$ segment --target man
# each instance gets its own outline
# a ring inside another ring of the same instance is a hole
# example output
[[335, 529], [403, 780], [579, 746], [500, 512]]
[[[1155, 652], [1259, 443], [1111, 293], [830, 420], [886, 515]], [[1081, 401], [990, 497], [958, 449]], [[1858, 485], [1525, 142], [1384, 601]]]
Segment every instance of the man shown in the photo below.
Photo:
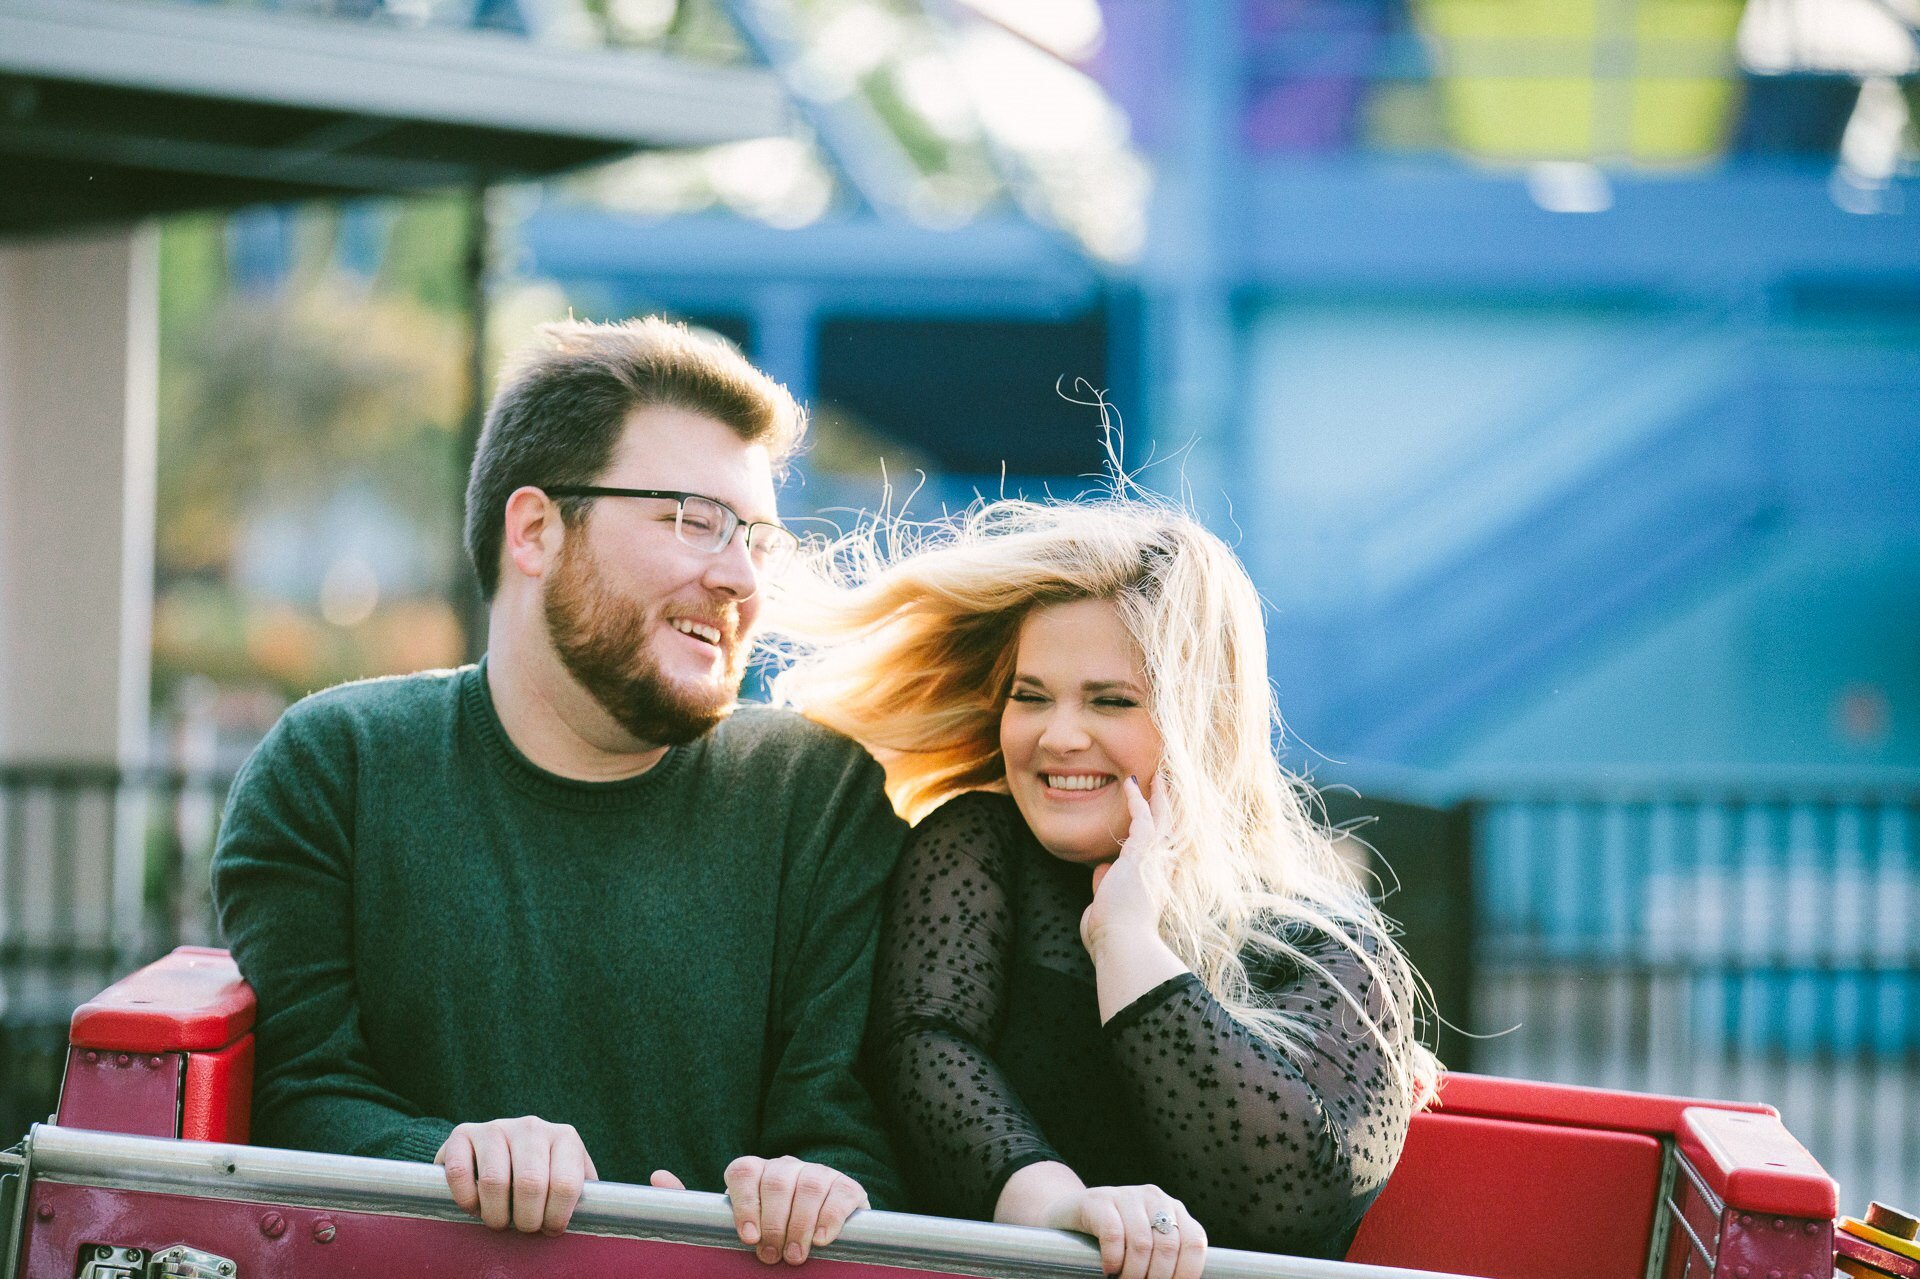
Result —
[[787, 393], [722, 343], [652, 319], [616, 326], [562, 323], [506, 370], [471, 467], [466, 542], [489, 605], [487, 657], [476, 667], [347, 685], [306, 699], [287, 712], [237, 778], [213, 868], [221, 927], [260, 1003], [254, 1133], [260, 1143], [442, 1163], [456, 1201], [497, 1229], [561, 1231], [586, 1181], [595, 1177], [729, 1191], [740, 1236], [765, 1262], [801, 1262], [860, 1206], [899, 1201], [885, 1141], [852, 1071], [866, 1012], [879, 893], [903, 838], [873, 761], [850, 742], [785, 711], [733, 708], [765, 587], [796, 548], [775, 514], [775, 474], [801, 438], [805, 418]]

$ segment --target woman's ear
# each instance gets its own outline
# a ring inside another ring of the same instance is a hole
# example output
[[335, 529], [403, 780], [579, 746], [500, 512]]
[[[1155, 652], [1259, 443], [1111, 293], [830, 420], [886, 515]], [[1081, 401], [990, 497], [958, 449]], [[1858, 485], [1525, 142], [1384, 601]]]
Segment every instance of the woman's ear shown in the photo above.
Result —
[[506, 565], [529, 578], [543, 578], [556, 563], [565, 539], [566, 530], [556, 505], [540, 488], [524, 486], [512, 492], [505, 506], [503, 547]]

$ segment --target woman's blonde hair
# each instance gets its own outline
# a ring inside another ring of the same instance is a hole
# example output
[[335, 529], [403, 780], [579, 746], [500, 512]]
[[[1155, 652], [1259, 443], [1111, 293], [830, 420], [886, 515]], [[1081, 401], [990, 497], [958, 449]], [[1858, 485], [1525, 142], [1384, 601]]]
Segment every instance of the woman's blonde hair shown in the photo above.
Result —
[[1242, 565], [1223, 542], [1177, 506], [1124, 492], [1100, 501], [1067, 503], [991, 502], [929, 527], [879, 521], [816, 555], [769, 606], [771, 631], [801, 652], [773, 683], [775, 698], [864, 744], [884, 764], [893, 805], [912, 823], [961, 791], [1006, 789], [999, 734], [1022, 624], [1036, 608], [1085, 599], [1111, 600], [1143, 657], [1150, 714], [1164, 745], [1160, 779], [1170, 807], [1171, 844], [1160, 933], [1235, 1019], [1283, 1051], [1303, 1051], [1312, 1028], [1264, 999], [1247, 965], [1282, 960], [1318, 967], [1300, 948], [1302, 926], [1336, 937], [1373, 973], [1377, 995], [1366, 1007], [1349, 992], [1350, 1009], [1379, 1044], [1411, 1098], [1438, 1070], [1415, 1031], [1418, 982], [1365, 888], [1362, 870], [1340, 854], [1309, 790], [1281, 767], [1273, 746], [1280, 723], [1269, 677], [1262, 604]]

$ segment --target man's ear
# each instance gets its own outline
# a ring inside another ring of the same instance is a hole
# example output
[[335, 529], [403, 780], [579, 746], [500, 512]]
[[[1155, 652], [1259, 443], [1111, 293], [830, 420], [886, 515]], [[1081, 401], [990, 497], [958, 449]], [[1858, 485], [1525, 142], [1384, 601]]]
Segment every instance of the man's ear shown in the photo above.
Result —
[[557, 560], [567, 532], [557, 506], [540, 488], [525, 485], [512, 493], [506, 503], [504, 515], [504, 544], [506, 566], [530, 578], [543, 578]]

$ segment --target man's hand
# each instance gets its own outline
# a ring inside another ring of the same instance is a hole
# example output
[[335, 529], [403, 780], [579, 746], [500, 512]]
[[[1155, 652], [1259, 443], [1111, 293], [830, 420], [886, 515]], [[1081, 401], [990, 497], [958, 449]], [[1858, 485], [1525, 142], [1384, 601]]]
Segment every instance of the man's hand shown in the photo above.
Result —
[[531, 1116], [458, 1125], [435, 1156], [435, 1163], [443, 1166], [455, 1203], [497, 1231], [510, 1226], [525, 1233], [562, 1234], [578, 1202], [585, 1181], [598, 1179], [594, 1165], [574, 1127]]
[[[761, 1263], [798, 1265], [806, 1260], [812, 1247], [833, 1242], [853, 1211], [871, 1206], [865, 1190], [850, 1177], [827, 1166], [784, 1156], [772, 1160], [742, 1155], [727, 1166], [724, 1177], [738, 1235], [744, 1244], [754, 1247]], [[663, 1170], [654, 1172], [650, 1183], [657, 1188], [685, 1189], [676, 1175]]]

